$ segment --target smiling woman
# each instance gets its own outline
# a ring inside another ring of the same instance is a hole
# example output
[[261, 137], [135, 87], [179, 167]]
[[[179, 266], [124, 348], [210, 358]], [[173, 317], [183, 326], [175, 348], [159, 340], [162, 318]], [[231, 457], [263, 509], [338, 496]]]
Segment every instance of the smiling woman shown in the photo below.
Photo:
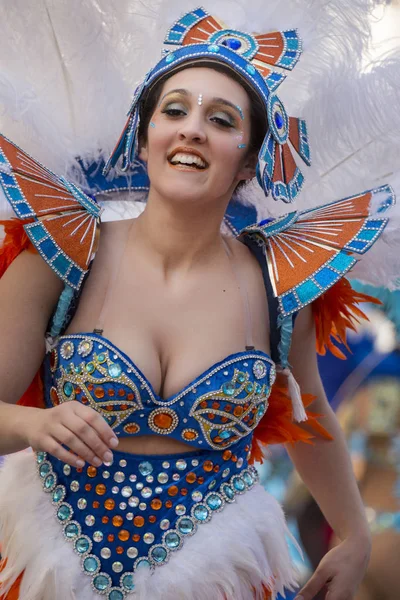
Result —
[[[349, 598], [363, 574], [369, 551], [368, 529], [339, 427], [325, 397], [317, 369], [315, 328], [310, 306], [313, 302], [320, 351], [342, 337], [356, 301], [363, 301], [342, 278], [355, 262], [353, 254], [366, 252], [387, 225], [382, 213], [395, 201], [388, 185], [311, 211], [296, 212], [248, 226], [236, 240], [221, 234], [221, 226], [236, 188], [255, 176], [265, 194], [290, 203], [299, 195], [304, 179], [294, 155], [309, 165], [310, 157], [305, 121], [289, 116], [275, 92], [283, 79], [281, 69], [294, 69], [302, 50], [296, 30], [256, 35], [229, 29], [201, 8], [185, 14], [166, 34], [164, 55], [137, 89], [123, 133], [106, 166], [105, 174], [118, 164], [134, 178], [140, 160], [150, 181], [146, 207], [137, 219], [102, 224], [99, 205], [72, 182], [51, 172], [4, 137], [0, 137], [0, 184], [20, 223], [6, 222], [6, 241], [0, 252], [1, 344], [0, 453], [8, 455], [0, 475], [0, 541], [4, 560], [0, 576], [1, 599], [124, 600], [254, 600], [274, 597], [297, 584], [286, 541], [288, 532], [280, 505], [259, 485], [254, 460], [262, 460], [262, 444], [292, 442], [289, 452], [341, 541], [302, 593], [307, 600], [328, 583], [332, 600]], [[293, 443], [316, 441], [310, 449]], [[325, 414], [326, 430], [318, 421], [318, 414]], [[379, 205], [376, 216], [369, 213], [372, 203]]]

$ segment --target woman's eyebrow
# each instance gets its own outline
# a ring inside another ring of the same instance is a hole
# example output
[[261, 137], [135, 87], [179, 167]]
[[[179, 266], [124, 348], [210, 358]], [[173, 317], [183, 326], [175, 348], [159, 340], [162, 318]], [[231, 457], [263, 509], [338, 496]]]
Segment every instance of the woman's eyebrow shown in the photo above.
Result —
[[167, 92], [163, 95], [160, 101], [160, 104], [164, 99], [165, 97], [169, 95], [174, 93], [176, 94], [180, 94], [188, 97], [192, 95], [191, 94], [188, 90], [181, 88], [177, 89], [174, 89]]
[[[240, 106], [236, 105], [225, 99], [220, 97], [211, 97], [211, 102], [218, 104], [224, 105], [229, 107], [237, 112], [242, 120], [244, 119], [244, 114], [242, 109]], [[178, 88], [169, 91], [164, 94], [160, 101], [160, 105], [164, 98], [171, 94], [180, 94], [187, 97], [191, 97], [193, 95], [186, 89], [182, 88]]]

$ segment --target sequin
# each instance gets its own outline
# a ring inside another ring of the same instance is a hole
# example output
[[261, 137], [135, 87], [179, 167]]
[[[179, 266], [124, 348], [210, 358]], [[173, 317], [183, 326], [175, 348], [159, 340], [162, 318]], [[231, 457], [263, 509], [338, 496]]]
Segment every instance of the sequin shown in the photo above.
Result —
[[154, 477], [152, 475], [148, 475], [146, 478], [146, 482], [149, 483], [153, 483], [154, 481]]
[[82, 510], [86, 508], [87, 506], [87, 500], [84, 498], [80, 498], [77, 503], [78, 508]]
[[140, 491], [141, 490], [143, 489], [144, 485], [142, 482], [138, 482], [136, 485], [136, 489]]
[[97, 471], [96, 467], [93, 466], [89, 466], [87, 469], [87, 473], [90, 478], [92, 478], [96, 477], [97, 473]]
[[112, 525], [113, 523], [114, 527], [118, 527], [122, 526], [124, 520], [122, 516], [118, 515], [115, 515], [112, 519]]
[[133, 521], [133, 522], [136, 527], [143, 527], [145, 522], [144, 518], [141, 516], [136, 516]]
[[192, 462], [192, 466], [196, 467], [200, 464], [199, 463], [198, 459], [193, 459]]
[[137, 548], [133, 547], [129, 547], [127, 550], [127, 556], [132, 559], [137, 557], [138, 556], [138, 552]]
[[129, 486], [124, 486], [121, 491], [121, 495], [126, 498], [128, 498], [132, 495], [133, 491], [131, 487]]
[[145, 511], [147, 507], [146, 503], [142, 502], [140, 503], [139, 504], [139, 510], [144, 511]]
[[193, 491], [191, 497], [192, 495], [192, 499], [196, 502], [200, 502], [203, 498], [203, 494], [200, 491], [196, 490], [197, 491]]
[[139, 504], [139, 498], [135, 496], [133, 496], [129, 498], [128, 502], [129, 506], [130, 506], [134, 508], [138, 506]]
[[92, 536], [94, 541], [97, 542], [101, 542], [103, 539], [103, 533], [100, 531], [95, 531]]
[[122, 483], [125, 479], [125, 474], [121, 471], [117, 471], [114, 475], [114, 481], [116, 481], [118, 483]]
[[108, 479], [110, 476], [110, 472], [108, 471], [103, 471], [102, 476], [104, 479]]
[[159, 473], [157, 477], [158, 481], [163, 484], [167, 483], [169, 478], [167, 473], [161, 472], [163, 473]]
[[106, 492], [106, 486], [103, 484], [98, 484], [95, 489], [96, 493], [96, 494], [101, 496], [105, 494]]
[[117, 573], [118, 573], [122, 572], [123, 568], [123, 566], [121, 562], [117, 561], [112, 564], [112, 570]]
[[187, 464], [185, 460], [184, 459], [180, 459], [176, 461], [176, 468], [179, 470], [185, 470], [187, 468]]
[[175, 511], [178, 516], [182, 516], [183, 515], [186, 513], [186, 508], [183, 504], [179, 504], [175, 507]]
[[160, 527], [162, 530], [166, 530], [169, 529], [170, 525], [170, 521], [167, 519], [162, 519], [160, 523]]
[[165, 470], [166, 469], [170, 468], [170, 463], [168, 461], [164, 461], [162, 464], [162, 466]]
[[155, 538], [153, 534], [151, 533], [145, 533], [143, 537], [143, 541], [147, 544], [151, 544], [153, 543]]
[[168, 489], [168, 495], [174, 497], [172, 496], [176, 496], [178, 494], [178, 490], [177, 486], [170, 486]]
[[129, 477], [129, 481], [132, 482], [136, 482], [137, 478], [138, 477], [134, 474], [131, 474]]
[[92, 515], [88, 515], [85, 517], [85, 521], [86, 525], [91, 526], [93, 526], [95, 523], [95, 517]]
[[115, 502], [114, 500], [109, 498], [110, 499], [106, 499], [104, 503], [104, 507], [108, 510], [114, 510], [115, 506]]
[[214, 466], [212, 461], [206, 460], [205, 462], [204, 460], [203, 467], [204, 471], [209, 472], [211, 472]]
[[180, 476], [178, 473], [174, 473], [172, 477], [173, 481], [179, 481], [181, 477]]
[[195, 473], [194, 472], [190, 472], [186, 475], [186, 479], [187, 483], [191, 484], [195, 483], [197, 478]]
[[146, 498], [150, 498], [152, 494], [152, 492], [151, 488], [147, 487], [144, 487], [141, 492], [142, 497], [148, 499]]
[[102, 558], [107, 559], [111, 557], [111, 550], [107, 547], [105, 547], [101, 549], [100, 554]]
[[128, 505], [124, 502], [121, 502], [119, 505], [120, 510], [126, 510], [127, 506]]
[[150, 475], [153, 471], [153, 467], [150, 462], [146, 461], [145, 462], [141, 462], [138, 467], [139, 470], [142, 475], [145, 476]]

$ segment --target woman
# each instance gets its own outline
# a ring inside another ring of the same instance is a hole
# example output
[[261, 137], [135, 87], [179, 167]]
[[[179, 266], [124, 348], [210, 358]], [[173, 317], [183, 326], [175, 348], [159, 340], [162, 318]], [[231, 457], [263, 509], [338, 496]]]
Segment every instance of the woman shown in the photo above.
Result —
[[[317, 438], [313, 446], [291, 445], [288, 450], [296, 466], [341, 541], [323, 560], [298, 597], [308, 600], [327, 585], [329, 600], [351, 598], [362, 578], [370, 552], [370, 536], [340, 428], [326, 400], [317, 370], [312, 310], [289, 308], [274, 269], [268, 274], [264, 260], [275, 240], [273, 228], [295, 236], [294, 216], [248, 229], [239, 242], [220, 235], [221, 223], [234, 190], [257, 172], [262, 188], [287, 201], [295, 199], [303, 179], [287, 155], [288, 121], [282, 104], [271, 92], [273, 77], [265, 69], [262, 73], [239, 50], [250, 35], [225, 30], [210, 44], [217, 21], [199, 9], [183, 17], [167, 34], [167, 43], [179, 45], [154, 68], [136, 94], [123, 135], [110, 162], [111, 167], [122, 153], [126, 168], [139, 158], [145, 162], [151, 184], [146, 209], [135, 221], [102, 224], [100, 245], [72, 320], [66, 314], [74, 289], [79, 291], [85, 270], [76, 256], [92, 235], [86, 262], [89, 266], [95, 244], [98, 210], [94, 203], [65, 180], [57, 180], [6, 140], [2, 140], [3, 188], [20, 218], [22, 200], [13, 198], [17, 180], [26, 199], [33, 177], [42, 194], [30, 192], [29, 202], [37, 201], [47, 218], [24, 225], [40, 256], [22, 251], [1, 278], [2, 379], [0, 453], [8, 455], [32, 446], [37, 453], [24, 452], [8, 458], [1, 477], [0, 534], [4, 559], [1, 590], [4, 598], [95, 598], [101, 593], [111, 600], [126, 598], [241, 599], [271, 597], [296, 584], [284, 538], [286, 529], [280, 508], [257, 483], [257, 472], [248, 466], [253, 431], [280, 432], [280, 440], [310, 439], [310, 427], [285, 422], [286, 395], [278, 388], [275, 403], [268, 399], [275, 376], [275, 362], [280, 368], [278, 383], [288, 384], [296, 421], [307, 419], [298, 388], [315, 397], [308, 420], [317, 427], [313, 413], [325, 414], [326, 439]], [[43, 362], [44, 401], [48, 409], [15, 405]], [[285, 56], [291, 69], [301, 54], [294, 35], [272, 34], [283, 42], [275, 63]], [[308, 151], [305, 127], [294, 119], [290, 134], [305, 161]], [[351, 210], [359, 216], [360, 230], [369, 223], [367, 208], [374, 192], [356, 198]], [[337, 246], [334, 252], [320, 262], [318, 273], [329, 260], [350, 260]], [[194, 35], [211, 23], [205, 44], [195, 44]], [[43, 200], [45, 185], [57, 190], [52, 200]], [[48, 206], [58, 196], [65, 213], [55, 211]], [[319, 295], [340, 278], [338, 264], [335, 278], [320, 288]], [[375, 219], [374, 241], [385, 224]], [[277, 165], [282, 146], [284, 178]], [[356, 231], [342, 244], [350, 250]], [[297, 312], [290, 353], [291, 325]], [[65, 211], [80, 202], [80, 212]], [[47, 330], [48, 351], [45, 358], [44, 334]], [[53, 230], [54, 222], [70, 226]], [[298, 214], [295, 221], [314, 219]], [[260, 456], [255, 443], [252, 456]]]

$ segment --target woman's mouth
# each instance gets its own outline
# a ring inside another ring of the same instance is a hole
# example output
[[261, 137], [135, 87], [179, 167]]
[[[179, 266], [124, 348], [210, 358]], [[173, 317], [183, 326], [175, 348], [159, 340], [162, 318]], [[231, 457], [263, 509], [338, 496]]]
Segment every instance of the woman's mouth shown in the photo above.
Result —
[[208, 166], [207, 162], [200, 156], [191, 152], [176, 151], [168, 157], [168, 161], [171, 166], [182, 169], [187, 170], [205, 170]]

